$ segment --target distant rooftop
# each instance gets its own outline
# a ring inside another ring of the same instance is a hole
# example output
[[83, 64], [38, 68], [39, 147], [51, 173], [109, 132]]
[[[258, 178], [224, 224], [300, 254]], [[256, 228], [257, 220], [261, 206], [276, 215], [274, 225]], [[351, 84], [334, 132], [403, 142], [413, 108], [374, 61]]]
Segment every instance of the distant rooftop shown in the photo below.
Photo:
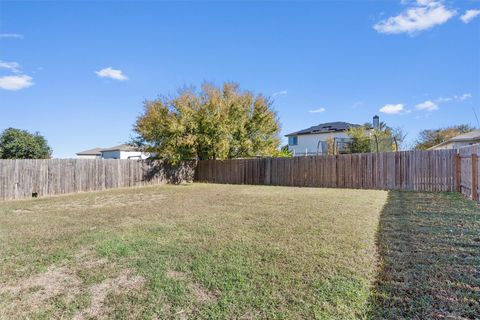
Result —
[[100, 155], [103, 148], [97, 148], [99, 147], [91, 149], [76, 153], [76, 155]]
[[465, 141], [476, 140], [480, 139], [480, 130], [473, 130], [473, 131], [463, 134], [459, 135], [448, 140], [448, 142], [458, 142]]
[[310, 128], [305, 129], [285, 135], [288, 136], [299, 135], [316, 134], [320, 133], [339, 132], [345, 131], [353, 127], [358, 127], [361, 125], [344, 122], [328, 122], [330, 123], [325, 123], [310, 127]]
[[440, 146], [442, 146], [449, 143], [456, 142], [475, 142], [480, 141], [480, 130], [473, 130], [473, 131], [456, 136], [450, 139], [436, 145], [428, 149], [434, 149]]
[[105, 148], [101, 149], [101, 152], [110, 151], [138, 151], [138, 148], [135, 147], [131, 145], [127, 144], [122, 144], [120, 145], [108, 148]]
[[99, 148], [99, 147], [83, 151], [76, 153], [76, 155], [91, 155], [100, 156], [102, 152], [109, 151], [137, 151], [137, 148], [128, 144], [123, 144], [121, 145], [120, 145], [108, 148]]

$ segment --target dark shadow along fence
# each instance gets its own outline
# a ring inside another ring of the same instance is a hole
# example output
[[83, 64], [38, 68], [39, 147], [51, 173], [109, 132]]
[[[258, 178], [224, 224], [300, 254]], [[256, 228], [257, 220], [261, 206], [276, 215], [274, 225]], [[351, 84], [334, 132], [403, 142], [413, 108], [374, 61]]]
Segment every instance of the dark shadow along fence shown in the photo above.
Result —
[[432, 151], [409, 151], [385, 153], [355, 154], [332, 156], [313, 156], [282, 158], [270, 158], [198, 161], [196, 175], [196, 181], [218, 183], [290, 186], [371, 189], [429, 191], [458, 191], [460, 187], [457, 177], [457, 150], [436, 150]]
[[174, 167], [166, 165], [160, 162], [154, 162], [134, 160], [70, 159], [51, 159], [49, 160], [0, 160], [0, 200], [29, 198], [33, 195], [42, 196], [101, 190], [113, 188], [141, 186], [154, 184], [177, 183], [194, 180], [195, 162], [186, 162], [179, 166]]

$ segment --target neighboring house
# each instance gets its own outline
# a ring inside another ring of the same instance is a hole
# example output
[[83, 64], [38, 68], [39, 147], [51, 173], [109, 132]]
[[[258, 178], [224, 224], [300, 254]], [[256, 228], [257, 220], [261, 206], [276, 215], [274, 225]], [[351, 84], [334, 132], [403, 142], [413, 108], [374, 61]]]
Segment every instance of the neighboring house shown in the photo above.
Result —
[[92, 159], [101, 158], [101, 152], [102, 148], [95, 148], [93, 149], [87, 150], [77, 153], [76, 154], [78, 159]]
[[473, 130], [473, 131], [463, 134], [457, 136], [441, 143], [430, 148], [428, 149], [431, 150], [452, 149], [456, 149], [458, 148], [475, 144], [480, 143], [480, 130]]
[[93, 159], [97, 158], [104, 159], [147, 159], [150, 155], [149, 153], [145, 153], [140, 151], [136, 148], [130, 145], [126, 144], [121, 145], [109, 148], [97, 148], [80, 152], [76, 154], [78, 159]]
[[349, 128], [358, 127], [361, 125], [344, 122], [331, 122], [317, 125], [306, 129], [291, 133], [286, 135], [288, 138], [288, 149], [296, 156], [327, 154], [328, 150], [328, 141], [331, 140], [337, 148], [337, 152], [341, 153], [345, 148], [346, 142], [350, 139], [346, 132]]

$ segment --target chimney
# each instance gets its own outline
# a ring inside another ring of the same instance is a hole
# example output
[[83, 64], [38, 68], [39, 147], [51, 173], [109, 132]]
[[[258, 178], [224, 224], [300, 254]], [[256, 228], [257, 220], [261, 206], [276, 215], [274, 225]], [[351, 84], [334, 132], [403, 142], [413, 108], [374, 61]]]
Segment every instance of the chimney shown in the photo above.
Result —
[[373, 128], [377, 130], [380, 128], [379, 117], [380, 116], [376, 115], [373, 118]]

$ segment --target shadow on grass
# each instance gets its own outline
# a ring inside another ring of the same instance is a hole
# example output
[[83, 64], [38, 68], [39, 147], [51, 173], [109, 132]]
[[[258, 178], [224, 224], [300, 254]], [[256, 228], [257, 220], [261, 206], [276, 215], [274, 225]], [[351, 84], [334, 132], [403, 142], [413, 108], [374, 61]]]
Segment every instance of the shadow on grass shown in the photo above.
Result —
[[377, 279], [375, 296], [371, 318], [380, 319], [478, 319], [480, 315], [480, 207], [471, 201], [463, 199], [462, 195], [442, 193], [422, 193], [391, 191], [381, 216], [379, 231], [377, 239], [381, 262], [381, 270]]

